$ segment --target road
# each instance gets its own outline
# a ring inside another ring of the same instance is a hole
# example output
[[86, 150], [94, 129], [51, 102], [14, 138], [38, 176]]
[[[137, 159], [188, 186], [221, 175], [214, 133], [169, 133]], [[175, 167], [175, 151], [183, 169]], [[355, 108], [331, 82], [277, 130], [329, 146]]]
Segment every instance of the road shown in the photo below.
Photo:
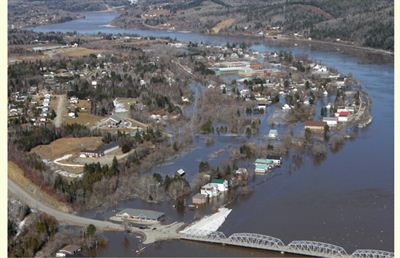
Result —
[[[54, 217], [59, 221], [67, 224], [85, 227], [92, 223], [99, 231], [123, 231], [127, 229], [123, 224], [118, 224], [106, 221], [97, 220], [79, 216], [57, 210], [35, 199], [18, 185], [8, 178], [8, 191], [15, 195], [19, 200], [25, 203], [30, 207], [45, 213]], [[158, 241], [172, 239], [179, 239], [180, 237], [178, 231], [184, 226], [184, 222], [175, 222], [168, 225], [156, 225], [146, 229], [141, 229], [137, 227], [131, 226], [128, 227], [129, 231], [141, 235], [143, 238], [143, 244], [149, 244]]]
[[55, 217], [58, 221], [63, 222], [69, 224], [80, 226], [84, 226], [85, 227], [90, 224], [93, 224], [97, 229], [107, 231], [123, 231], [124, 229], [123, 225], [112, 223], [107, 221], [103, 221], [82, 217], [68, 213], [63, 212], [55, 209], [46, 205], [35, 199], [29, 194], [25, 192], [22, 188], [12, 181], [13, 180], [8, 179], [8, 188], [9, 192], [13, 193], [17, 198], [24, 202], [30, 207], [41, 211], [45, 213]]
[[62, 124], [63, 115], [65, 104], [65, 95], [57, 95], [58, 102], [57, 107], [56, 113], [57, 115], [54, 120], [54, 123], [56, 128], [60, 128]]

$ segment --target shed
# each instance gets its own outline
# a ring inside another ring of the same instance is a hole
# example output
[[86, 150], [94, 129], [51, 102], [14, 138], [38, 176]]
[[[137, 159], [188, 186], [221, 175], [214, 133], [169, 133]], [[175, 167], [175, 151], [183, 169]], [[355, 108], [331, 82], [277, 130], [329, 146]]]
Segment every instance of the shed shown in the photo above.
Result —
[[178, 176], [182, 176], [181, 177], [185, 175], [185, 171], [182, 169], [180, 169], [176, 171], [176, 175]]

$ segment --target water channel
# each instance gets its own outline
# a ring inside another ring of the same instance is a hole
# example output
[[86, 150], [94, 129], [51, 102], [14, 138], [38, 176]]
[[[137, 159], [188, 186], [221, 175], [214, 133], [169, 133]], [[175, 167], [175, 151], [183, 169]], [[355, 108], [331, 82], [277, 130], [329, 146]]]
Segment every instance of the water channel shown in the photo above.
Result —
[[[293, 240], [311, 240], [331, 243], [344, 247], [349, 253], [360, 248], [393, 251], [394, 245], [394, 67], [392, 58], [374, 54], [368, 54], [361, 51], [341, 49], [308, 43], [297, 44], [269, 41], [239, 37], [212, 36], [195, 33], [126, 29], [107, 26], [118, 14], [114, 12], [93, 12], [84, 14], [86, 18], [59, 24], [40, 26], [32, 30], [39, 32], [59, 31], [89, 34], [104, 33], [128, 33], [142, 36], [169, 37], [182, 41], [201, 42], [217, 45], [224, 45], [229, 42], [253, 41], [251, 48], [260, 51], [288, 50], [297, 55], [306, 55], [310, 58], [346, 74], [351, 73], [372, 98], [372, 109], [373, 121], [370, 126], [360, 131], [355, 139], [347, 142], [337, 154], [329, 152], [326, 160], [317, 166], [311, 159], [306, 158], [300, 169], [290, 173], [287, 164], [273, 171], [268, 177], [257, 176], [254, 182], [255, 190], [251, 195], [239, 197], [228, 206], [233, 209], [220, 230], [227, 235], [238, 232], [258, 233], [277, 237], [288, 243]], [[214, 145], [206, 146], [204, 137], [195, 138], [193, 150], [153, 170], [165, 174], [172, 174], [181, 167], [187, 172], [189, 179], [196, 172], [200, 161], [206, 160], [215, 165], [228, 160], [227, 150], [231, 147], [236, 147], [247, 140], [246, 136], [233, 137], [222, 136], [214, 138]], [[277, 254], [245, 249], [203, 244], [183, 241], [166, 241], [151, 245], [144, 250], [143, 256], [276, 256]], [[177, 211], [168, 201], [158, 204], [149, 204], [136, 199], [121, 202], [117, 209], [128, 207], [153, 209], [165, 212], [167, 216], [167, 222], [178, 220], [188, 222], [209, 213], [223, 203], [223, 200], [217, 200], [205, 209]], [[138, 239], [133, 235], [122, 233], [104, 233], [109, 240], [107, 247], [97, 252], [97, 256], [134, 256], [138, 245]], [[113, 213], [112, 209], [105, 212], [90, 211], [83, 214], [91, 217], [106, 218]], [[256, 140], [267, 133], [268, 125], [264, 120], [260, 134], [252, 140]], [[251, 166], [248, 162], [244, 166]]]

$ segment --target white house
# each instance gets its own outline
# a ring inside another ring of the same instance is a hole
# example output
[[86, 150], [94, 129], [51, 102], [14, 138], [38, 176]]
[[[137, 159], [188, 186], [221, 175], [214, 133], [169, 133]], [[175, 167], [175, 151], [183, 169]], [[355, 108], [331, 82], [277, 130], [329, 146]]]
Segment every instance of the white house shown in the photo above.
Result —
[[221, 193], [218, 190], [218, 186], [215, 184], [209, 183], [201, 187], [200, 193], [208, 197], [214, 197], [219, 195]]
[[278, 131], [275, 129], [270, 129], [269, 131], [268, 138], [272, 139], [276, 139], [278, 136]]
[[224, 179], [212, 179], [211, 184], [213, 184], [217, 185], [217, 187], [218, 191], [223, 192], [227, 191], [228, 189], [228, 181]]

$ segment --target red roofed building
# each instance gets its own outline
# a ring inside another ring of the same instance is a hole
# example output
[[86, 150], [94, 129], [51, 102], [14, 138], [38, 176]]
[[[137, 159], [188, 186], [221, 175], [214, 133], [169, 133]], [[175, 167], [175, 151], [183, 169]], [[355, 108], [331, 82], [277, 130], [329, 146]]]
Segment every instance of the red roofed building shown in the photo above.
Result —
[[317, 131], [324, 130], [325, 124], [324, 122], [320, 121], [305, 121], [304, 124], [304, 129], [308, 129]]
[[336, 117], [343, 116], [348, 116], [352, 113], [348, 111], [339, 111], [341, 112], [336, 112], [335, 115]]

